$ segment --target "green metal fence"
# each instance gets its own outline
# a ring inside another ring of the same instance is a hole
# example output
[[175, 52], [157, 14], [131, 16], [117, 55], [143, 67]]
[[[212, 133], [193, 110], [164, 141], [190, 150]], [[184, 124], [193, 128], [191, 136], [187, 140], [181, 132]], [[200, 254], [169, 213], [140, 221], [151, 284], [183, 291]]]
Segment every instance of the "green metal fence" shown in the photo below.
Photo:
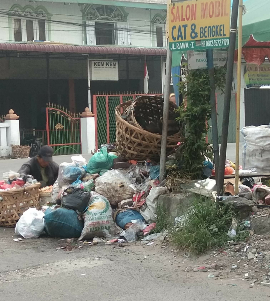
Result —
[[100, 148], [102, 144], [110, 143], [114, 143], [116, 139], [116, 126], [115, 113], [115, 109], [118, 105], [137, 98], [139, 96], [144, 94], [120, 94], [118, 95], [93, 95], [93, 107], [94, 113], [96, 117], [95, 119], [96, 125], [96, 148]]

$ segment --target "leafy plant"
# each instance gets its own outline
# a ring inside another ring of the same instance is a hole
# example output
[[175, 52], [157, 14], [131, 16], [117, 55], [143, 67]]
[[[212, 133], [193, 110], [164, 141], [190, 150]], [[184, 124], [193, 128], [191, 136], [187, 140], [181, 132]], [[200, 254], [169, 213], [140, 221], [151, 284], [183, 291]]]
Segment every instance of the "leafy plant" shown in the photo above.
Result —
[[173, 243], [180, 248], [196, 254], [200, 254], [214, 247], [222, 247], [228, 240], [228, 236], [227, 234], [231, 224], [234, 214], [230, 207], [226, 206], [219, 206], [211, 200], [207, 199], [200, 199], [194, 201], [193, 207], [189, 210], [182, 223], [179, 227], [175, 227], [171, 234]]
[[[186, 81], [180, 83], [180, 92], [187, 101], [187, 106], [183, 105], [178, 108], [179, 116], [178, 120], [186, 125], [186, 134], [183, 142], [177, 154], [177, 158], [180, 163], [182, 169], [190, 174], [191, 178], [197, 178], [201, 177], [204, 157], [212, 157], [212, 152], [209, 145], [206, 141], [206, 137], [208, 129], [208, 121], [211, 117], [210, 94], [210, 85], [208, 71], [206, 70], [192, 70], [187, 73]], [[223, 91], [225, 83], [225, 68], [217, 68], [215, 71], [215, 83], [217, 88]]]

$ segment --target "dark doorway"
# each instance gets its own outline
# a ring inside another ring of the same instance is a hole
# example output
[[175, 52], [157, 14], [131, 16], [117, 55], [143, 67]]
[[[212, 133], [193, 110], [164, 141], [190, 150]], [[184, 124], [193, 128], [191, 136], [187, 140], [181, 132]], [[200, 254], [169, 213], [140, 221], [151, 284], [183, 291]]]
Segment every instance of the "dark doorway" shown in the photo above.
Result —
[[248, 126], [252, 126], [269, 125], [270, 123], [270, 89], [258, 89], [252, 88], [254, 89], [245, 89], [245, 95], [244, 93], [245, 101], [245, 125]]

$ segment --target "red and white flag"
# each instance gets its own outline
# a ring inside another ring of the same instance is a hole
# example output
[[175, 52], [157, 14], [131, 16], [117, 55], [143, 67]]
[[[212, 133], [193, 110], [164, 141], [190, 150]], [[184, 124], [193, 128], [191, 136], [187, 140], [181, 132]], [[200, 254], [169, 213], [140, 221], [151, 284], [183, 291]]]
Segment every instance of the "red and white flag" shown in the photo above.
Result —
[[144, 73], [144, 94], [148, 94], [149, 90], [148, 92], [148, 84], [149, 76], [146, 62], [145, 60]]

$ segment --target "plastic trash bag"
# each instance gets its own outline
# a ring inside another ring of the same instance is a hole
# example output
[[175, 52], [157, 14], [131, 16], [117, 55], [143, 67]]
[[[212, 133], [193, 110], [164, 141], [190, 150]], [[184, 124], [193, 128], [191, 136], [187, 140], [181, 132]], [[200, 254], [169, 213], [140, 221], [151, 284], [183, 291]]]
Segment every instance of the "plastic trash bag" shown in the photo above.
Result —
[[113, 160], [117, 158], [117, 156], [113, 154], [108, 153], [108, 151], [106, 147], [102, 147], [100, 151], [94, 154], [90, 159], [87, 165], [86, 170], [88, 173], [93, 174], [100, 173], [102, 170], [103, 172], [112, 168], [113, 164]]
[[123, 229], [125, 229], [125, 226], [128, 224], [132, 223], [132, 221], [137, 220], [145, 221], [142, 215], [138, 211], [130, 209], [127, 210], [123, 211], [118, 213], [115, 219], [116, 224]]
[[135, 187], [131, 184], [130, 180], [117, 170], [110, 170], [103, 175], [96, 179], [95, 186], [95, 191], [101, 195], [102, 195], [108, 199], [113, 206], [117, 205], [120, 202], [124, 200], [132, 198], [132, 197], [135, 192]]
[[103, 196], [99, 195], [95, 193], [91, 197], [89, 206], [87, 210], [84, 215], [84, 227], [81, 235], [80, 240], [87, 239], [91, 239], [95, 237], [109, 237], [114, 234], [115, 228], [112, 216], [112, 210], [109, 201]]
[[157, 201], [159, 196], [166, 193], [167, 192], [167, 188], [165, 187], [152, 187], [152, 188], [149, 194], [146, 199], [146, 202], [142, 207], [140, 211], [141, 215], [143, 216], [147, 223], [151, 223], [156, 221], [157, 215], [156, 217]]
[[26, 239], [31, 238], [37, 238], [41, 235], [44, 230], [44, 221], [43, 216], [44, 218], [44, 212], [40, 211], [35, 208], [29, 208], [28, 210], [23, 213], [16, 225], [15, 229], [15, 233], [16, 235], [20, 235]]
[[132, 224], [127, 230], [123, 231], [120, 235], [120, 237], [124, 237], [128, 242], [133, 242], [137, 240], [138, 236], [138, 234], [146, 228], [146, 224], [141, 220], [134, 220], [133, 219]]
[[69, 188], [65, 190], [63, 195], [62, 202], [62, 207], [70, 209], [72, 209], [81, 213], [85, 211], [88, 206], [90, 199], [90, 193], [85, 191], [80, 188], [69, 187]]
[[60, 188], [61, 188], [66, 185], [69, 185], [76, 181], [79, 177], [79, 179], [85, 175], [85, 169], [76, 165], [75, 163], [61, 163], [59, 167], [58, 179], [57, 180]]
[[64, 208], [59, 208], [55, 210], [49, 209], [45, 211], [44, 221], [45, 219], [45, 229], [49, 236], [53, 237], [66, 238], [78, 238], [81, 234], [83, 227], [83, 221], [79, 219], [78, 214], [73, 210], [68, 209]]
[[85, 158], [81, 155], [75, 155], [77, 156], [72, 156], [71, 159], [74, 164], [79, 167], [81, 167], [86, 166], [87, 162]]

